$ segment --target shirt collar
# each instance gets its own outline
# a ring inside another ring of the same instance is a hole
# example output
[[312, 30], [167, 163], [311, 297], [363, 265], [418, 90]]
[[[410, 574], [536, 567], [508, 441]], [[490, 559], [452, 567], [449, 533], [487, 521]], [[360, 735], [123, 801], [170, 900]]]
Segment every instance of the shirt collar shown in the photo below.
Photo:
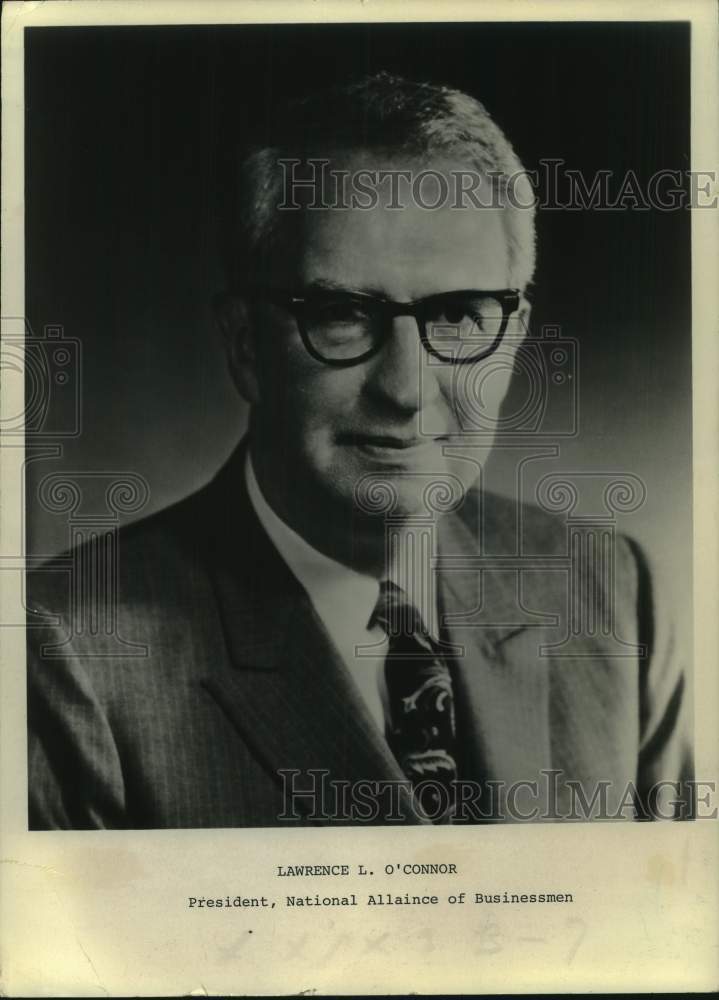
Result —
[[[318, 551], [284, 522], [267, 503], [258, 484], [248, 448], [245, 461], [245, 479], [250, 501], [262, 526], [294, 575], [307, 592], [314, 607], [330, 635], [338, 644], [351, 636], [359, 638], [365, 633], [379, 596], [379, 581], [372, 576], [360, 573]], [[422, 594], [426, 599], [429, 592], [426, 579], [409, 579], [402, 558], [386, 574], [408, 593]], [[429, 607], [420, 608], [423, 619], [435, 641], [439, 634], [436, 598]]]
[[262, 526], [294, 575], [307, 592], [316, 611], [332, 638], [336, 640], [340, 634], [360, 637], [366, 632], [379, 595], [379, 582], [375, 578], [358, 572], [328, 557], [310, 545], [274, 512], [261, 493], [248, 449], [245, 462], [245, 479], [250, 501]]

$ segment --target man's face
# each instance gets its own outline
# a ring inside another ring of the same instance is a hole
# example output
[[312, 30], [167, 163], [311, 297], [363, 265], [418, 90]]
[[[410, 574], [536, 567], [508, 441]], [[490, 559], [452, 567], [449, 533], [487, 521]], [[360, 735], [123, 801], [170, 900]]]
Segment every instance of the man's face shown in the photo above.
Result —
[[[252, 336], [256, 358], [243, 384], [253, 406], [253, 453], [263, 491], [280, 513], [286, 515], [295, 495], [316, 506], [311, 516], [321, 519], [332, 507], [356, 505], [356, 486], [368, 473], [389, 484], [399, 496], [395, 514], [423, 512], [423, 495], [430, 482], [451, 480], [466, 489], [476, 478], [491, 446], [487, 431], [496, 419], [510, 380], [512, 355], [506, 344], [517, 342], [517, 316], [510, 323], [508, 338], [499, 353], [462, 367], [431, 357], [422, 344], [414, 316], [397, 316], [382, 349], [368, 360], [347, 368], [333, 368], [312, 357], [304, 347], [294, 317], [280, 305], [264, 303], [254, 311]], [[447, 291], [504, 289], [510, 286], [507, 242], [500, 209], [451, 208], [451, 202], [433, 211], [410, 202], [400, 210], [388, 208], [383, 196], [374, 209], [329, 209], [305, 212], [298, 252], [275, 283], [298, 291], [313, 285], [365, 292], [403, 303]], [[484, 436], [467, 438], [473, 415]]]

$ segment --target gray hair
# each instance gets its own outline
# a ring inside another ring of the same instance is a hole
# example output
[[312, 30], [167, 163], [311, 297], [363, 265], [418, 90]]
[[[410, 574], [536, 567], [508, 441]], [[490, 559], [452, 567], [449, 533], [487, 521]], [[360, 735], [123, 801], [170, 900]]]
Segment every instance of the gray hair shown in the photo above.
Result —
[[381, 71], [351, 84], [340, 85], [285, 104], [273, 125], [268, 143], [245, 150], [239, 169], [238, 210], [236, 221], [234, 275], [246, 277], [267, 265], [280, 236], [280, 224], [288, 214], [277, 207], [283, 202], [285, 174], [279, 162], [294, 159], [327, 158], [329, 154], [360, 149], [418, 157], [450, 156], [493, 181], [495, 204], [501, 205], [508, 244], [511, 285], [523, 289], [531, 282], [535, 265], [535, 231], [532, 189], [523, 167], [507, 138], [478, 99], [442, 85], [414, 82]]

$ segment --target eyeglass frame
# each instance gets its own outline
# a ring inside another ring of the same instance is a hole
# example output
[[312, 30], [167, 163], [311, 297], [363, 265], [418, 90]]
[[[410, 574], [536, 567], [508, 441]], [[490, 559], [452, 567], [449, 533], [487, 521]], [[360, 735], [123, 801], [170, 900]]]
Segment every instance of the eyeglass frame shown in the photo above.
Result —
[[[335, 293], [360, 301], [365, 300], [380, 307], [385, 324], [376, 344], [363, 354], [352, 359], [329, 359], [320, 354], [313, 345], [307, 330], [303, 309], [312, 298], [312, 293], [302, 294], [273, 286], [256, 283], [239, 289], [237, 294], [251, 298], [262, 298], [273, 304], [283, 306], [294, 318], [305, 349], [316, 360], [331, 367], [346, 368], [365, 362], [380, 352], [391, 334], [391, 321], [399, 316], [411, 315], [416, 321], [421, 342], [427, 352], [441, 362], [456, 365], [475, 363], [493, 354], [498, 348], [506, 332], [510, 317], [520, 307], [522, 294], [520, 289], [500, 289], [496, 290], [460, 289], [437, 293], [407, 302], [400, 302], [364, 292], [338, 288]], [[426, 322], [421, 313], [422, 308], [428, 301], [462, 295], [483, 296], [494, 299], [502, 306], [502, 322], [492, 344], [487, 350], [466, 358], [451, 359], [441, 355], [432, 345], [426, 331]], [[315, 294], [332, 294], [332, 289], [317, 289]]]

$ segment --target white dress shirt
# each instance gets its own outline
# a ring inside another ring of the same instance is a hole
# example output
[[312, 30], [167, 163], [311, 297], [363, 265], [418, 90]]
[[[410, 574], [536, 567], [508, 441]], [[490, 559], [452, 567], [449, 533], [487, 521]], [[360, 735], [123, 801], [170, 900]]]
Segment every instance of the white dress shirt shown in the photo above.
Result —
[[[368, 624], [379, 597], [379, 581], [371, 576], [359, 573], [344, 565], [331, 559], [314, 548], [277, 516], [261, 493], [248, 451], [245, 464], [245, 475], [250, 501], [261, 524], [278, 551], [307, 593], [330, 638], [343, 660], [380, 731], [384, 733], [385, 721], [385, 691], [383, 666], [388, 648], [387, 638], [382, 628], [376, 625], [370, 630]], [[368, 654], [357, 656], [357, 647], [372, 647]]]

